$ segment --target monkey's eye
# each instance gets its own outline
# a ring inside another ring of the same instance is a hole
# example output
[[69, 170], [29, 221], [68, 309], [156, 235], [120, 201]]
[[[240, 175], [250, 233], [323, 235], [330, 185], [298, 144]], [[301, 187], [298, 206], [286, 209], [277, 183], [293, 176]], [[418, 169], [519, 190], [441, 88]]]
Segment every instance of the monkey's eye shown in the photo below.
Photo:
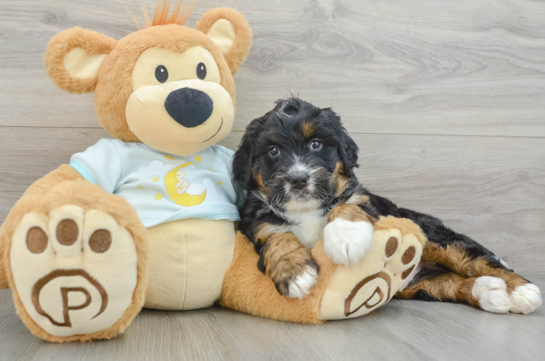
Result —
[[161, 65], [159, 65], [155, 70], [155, 76], [158, 82], [163, 83], [167, 81], [168, 77], [168, 72], [165, 66]]
[[202, 80], [206, 77], [207, 73], [205, 64], [201, 62], [197, 66], [196, 73], [198, 78]]
[[323, 145], [319, 140], [313, 140], [310, 144], [309, 146], [312, 151], [318, 151], [322, 149]]
[[269, 154], [273, 157], [275, 157], [279, 155], [280, 154], [280, 150], [276, 147], [271, 147], [268, 152], [269, 152]]

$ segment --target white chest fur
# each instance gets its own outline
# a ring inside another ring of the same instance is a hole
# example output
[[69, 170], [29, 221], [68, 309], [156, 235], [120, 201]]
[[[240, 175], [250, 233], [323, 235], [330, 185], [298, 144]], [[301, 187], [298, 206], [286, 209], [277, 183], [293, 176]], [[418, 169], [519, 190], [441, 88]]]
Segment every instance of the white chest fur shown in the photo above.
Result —
[[320, 241], [323, 240], [323, 231], [327, 221], [327, 215], [323, 215], [323, 212], [317, 204], [307, 204], [311, 202], [306, 202], [306, 204], [287, 204], [287, 212], [284, 214], [291, 224], [289, 227], [289, 231], [293, 233], [299, 240], [302, 244], [311, 249]]

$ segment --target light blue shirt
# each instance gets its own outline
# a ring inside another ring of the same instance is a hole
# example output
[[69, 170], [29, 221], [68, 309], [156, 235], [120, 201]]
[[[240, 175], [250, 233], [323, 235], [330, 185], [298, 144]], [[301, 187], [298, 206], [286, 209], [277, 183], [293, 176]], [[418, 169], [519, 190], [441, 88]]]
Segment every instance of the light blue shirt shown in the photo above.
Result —
[[102, 139], [83, 152], [74, 154], [69, 164], [87, 180], [100, 186], [104, 191], [121, 196], [134, 208], [145, 227], [149, 227], [176, 220], [194, 218], [214, 220], [239, 220], [238, 206], [242, 205], [244, 198], [243, 192], [234, 182], [232, 172], [232, 161], [234, 152], [222, 146], [214, 145], [198, 153], [185, 157], [164, 153], [153, 149], [144, 144], [135, 142], [125, 142], [115, 139]]

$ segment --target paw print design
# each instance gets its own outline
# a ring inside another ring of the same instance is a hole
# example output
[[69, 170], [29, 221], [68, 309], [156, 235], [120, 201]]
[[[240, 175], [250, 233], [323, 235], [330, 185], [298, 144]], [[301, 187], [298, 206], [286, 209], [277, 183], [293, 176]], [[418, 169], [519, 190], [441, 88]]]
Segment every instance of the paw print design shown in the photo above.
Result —
[[375, 230], [373, 234], [373, 241], [369, 250], [358, 263], [346, 266], [342, 265], [337, 265], [322, 299], [320, 318], [325, 320], [350, 318], [362, 316], [374, 310], [388, 302], [401, 287], [405, 281], [415, 269], [419, 262], [422, 254], [422, 244], [413, 233], [403, 233], [396, 228]]
[[25, 214], [22, 218], [13, 235], [10, 252], [11, 273], [17, 294], [28, 316], [41, 328], [49, 334], [60, 337], [94, 333], [105, 329], [113, 325], [122, 317], [133, 301], [133, 296], [137, 283], [137, 254], [134, 241], [130, 233], [116, 222], [112, 216], [97, 210], [86, 210], [76, 205], [64, 205], [50, 211], [48, 215], [32, 212]]

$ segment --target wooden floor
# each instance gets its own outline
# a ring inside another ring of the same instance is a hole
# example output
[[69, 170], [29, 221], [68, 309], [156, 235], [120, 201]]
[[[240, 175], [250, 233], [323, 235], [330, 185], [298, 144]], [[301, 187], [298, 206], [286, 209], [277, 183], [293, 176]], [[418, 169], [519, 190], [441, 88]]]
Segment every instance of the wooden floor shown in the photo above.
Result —
[[[369, 189], [404, 206], [439, 216], [450, 226], [479, 240], [521, 273], [533, 276], [545, 290], [545, 55], [545, 2], [525, 0], [392, 1], [378, 0], [197, 0], [188, 24], [192, 27], [205, 10], [217, 6], [233, 6], [244, 14], [254, 29], [254, 48], [236, 77], [238, 112], [233, 133], [222, 143], [235, 150], [246, 124], [271, 108], [273, 101], [293, 93], [320, 106], [334, 107], [361, 148], [358, 176]], [[8, 291], [0, 291], [0, 359], [41, 359], [110, 358], [148, 359], [213, 358], [288, 359], [292, 358], [387, 359], [396, 355], [401, 359], [537, 359], [545, 357], [545, 309], [529, 316], [487, 314], [464, 306], [395, 301], [364, 319], [330, 323], [316, 328], [284, 324], [218, 309], [180, 313], [144, 311], [125, 335], [113, 341], [82, 345], [47, 345], [29, 334], [15, 315]], [[92, 94], [70, 95], [56, 88], [44, 72], [43, 55], [48, 39], [61, 30], [75, 26], [93, 29], [118, 39], [137, 29], [125, 8], [142, 20], [139, 0], [0, 0], [0, 223], [27, 187], [37, 179], [108, 134], [101, 129], [94, 114]], [[147, 0], [150, 11], [154, 0]]]
[[[70, 361], [75, 360], [258, 360], [386, 360], [445, 361], [449, 360], [522, 361], [536, 361], [545, 359], [545, 308], [541, 308], [531, 315], [497, 315], [478, 310], [466, 305], [417, 301], [395, 300], [367, 316], [357, 319], [330, 322], [320, 326], [307, 326], [263, 319], [226, 309], [216, 308], [185, 312], [142, 311], [123, 335], [112, 340], [81, 344], [50, 344], [31, 335], [18, 318], [11, 301], [11, 291], [4, 290], [0, 292], [0, 360]], [[531, 277], [541, 289], [545, 289], [545, 276]]]

